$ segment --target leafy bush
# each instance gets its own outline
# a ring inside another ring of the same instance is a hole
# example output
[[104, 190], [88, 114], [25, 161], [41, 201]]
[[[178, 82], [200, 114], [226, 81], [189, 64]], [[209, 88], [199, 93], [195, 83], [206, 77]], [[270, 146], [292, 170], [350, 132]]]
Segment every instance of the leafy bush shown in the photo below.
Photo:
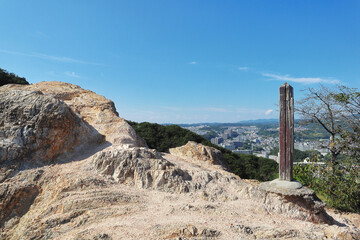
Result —
[[[318, 161], [323, 159], [324, 158], [319, 151], [315, 150], [311, 150], [303, 151], [296, 149], [294, 149], [294, 162], [302, 162], [305, 158], [309, 158], [312, 161]], [[272, 148], [269, 154], [277, 156], [279, 151], [279, 147]]]
[[0, 86], [8, 84], [29, 84], [26, 80], [25, 78], [19, 77], [13, 73], [10, 73], [5, 70], [0, 68]]
[[316, 181], [316, 177], [319, 173], [319, 167], [312, 164], [307, 164], [305, 165], [295, 165], [293, 168], [293, 174], [295, 179], [300, 182], [305, 186], [306, 186], [315, 190], [318, 186]]
[[267, 181], [275, 179], [277, 177], [278, 169], [278, 164], [272, 160], [259, 157], [253, 155], [239, 154], [234, 153], [229, 150], [213, 144], [204, 138], [188, 130], [175, 125], [171, 125], [165, 126], [146, 122], [140, 123], [129, 121], [128, 122], [141, 137], [147, 142], [148, 146], [161, 152], [166, 152], [168, 149], [185, 145], [189, 141], [194, 141], [201, 144], [215, 148], [221, 151], [228, 166], [230, 171], [245, 179], [256, 179], [260, 181]]
[[340, 165], [334, 166], [339, 169], [331, 169], [328, 164], [324, 166], [316, 166], [311, 164], [299, 166], [301, 165], [294, 166], [294, 177], [305, 186], [307, 186], [312, 189], [330, 206], [343, 211], [356, 212], [360, 213], [360, 175], [358, 170], [351, 160], [345, 161]]

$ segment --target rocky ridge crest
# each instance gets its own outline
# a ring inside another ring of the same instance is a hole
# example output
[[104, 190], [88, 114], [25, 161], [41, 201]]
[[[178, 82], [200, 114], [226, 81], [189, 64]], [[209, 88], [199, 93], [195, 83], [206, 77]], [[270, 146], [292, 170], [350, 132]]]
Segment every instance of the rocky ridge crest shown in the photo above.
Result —
[[[0, 126], [0, 144], [8, 149], [21, 149], [22, 155], [15, 151], [7, 151], [0, 163], [2, 175], [0, 182], [0, 239], [192, 239], [358, 239], [360, 234], [357, 224], [358, 215], [354, 215], [351, 221], [343, 215], [333, 212], [329, 215], [313, 198], [304, 203], [302, 198], [291, 199], [279, 194], [266, 192], [259, 187], [256, 181], [243, 180], [221, 167], [221, 156], [213, 149], [193, 143], [171, 150], [170, 154], [157, 152], [147, 148], [145, 143], [123, 119], [119, 117], [112, 102], [92, 92], [71, 84], [56, 82], [43, 82], [27, 86], [11, 85], [0, 87], [0, 116], [5, 119]], [[10, 167], [20, 161], [21, 167]]]

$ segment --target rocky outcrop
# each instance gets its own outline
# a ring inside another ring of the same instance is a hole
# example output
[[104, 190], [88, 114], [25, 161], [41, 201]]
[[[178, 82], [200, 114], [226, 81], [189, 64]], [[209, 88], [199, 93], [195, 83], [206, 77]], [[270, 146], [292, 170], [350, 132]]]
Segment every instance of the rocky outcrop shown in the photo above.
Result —
[[86, 90], [76, 85], [60, 82], [40, 82], [32, 85], [17, 85], [13, 84], [2, 86], [0, 90], [4, 92], [15, 89], [23, 91], [40, 91], [46, 95], [50, 95], [64, 102], [75, 113], [86, 122], [94, 128], [101, 134], [105, 136], [107, 141], [114, 145], [119, 145], [126, 144], [133, 146], [143, 147], [147, 145], [141, 138], [136, 135], [136, 133], [126, 121], [117, 114], [114, 103], [110, 100], [89, 90]]
[[62, 101], [50, 95], [46, 95], [39, 91], [31, 91], [9, 90], [0, 88], [0, 163], [16, 163], [30, 161], [34, 162], [47, 163], [52, 162], [55, 157], [79, 147], [87, 145], [100, 144], [103, 138], [95, 129], [81, 119]]
[[[258, 182], [241, 179], [223, 168], [221, 154], [216, 150], [191, 142], [182, 147], [171, 150], [172, 154], [157, 152], [148, 148], [124, 119], [118, 117], [113, 103], [105, 98], [75, 85], [56, 82], [43, 82], [28, 86], [8, 85], [0, 88], [1, 101], [0, 136], [2, 160], [0, 164], [0, 239], [208, 239], [360, 239], [360, 231], [355, 224], [360, 216], [354, 215], [350, 221], [346, 216], [331, 212], [334, 221], [331, 225], [315, 217], [325, 211], [314, 196], [306, 195], [290, 198], [281, 193], [269, 192], [260, 188]], [[95, 145], [102, 135], [106, 138], [107, 144]]]
[[117, 181], [121, 183], [132, 183], [141, 188], [162, 190], [174, 192], [188, 192], [189, 189], [187, 181], [191, 179], [190, 175], [185, 171], [179, 168], [174, 167], [174, 165], [161, 157], [156, 151], [145, 148], [139, 148], [119, 147], [115, 149], [106, 149], [94, 155], [93, 162], [97, 171], [104, 175], [110, 175]]
[[210, 164], [217, 164], [225, 167], [226, 163], [221, 152], [221, 151], [211, 147], [205, 146], [201, 144], [191, 141], [190, 141], [185, 145], [180, 147], [174, 148], [169, 149], [169, 152], [173, 155], [187, 159], [191, 161], [198, 162], [198, 163], [203, 162]]
[[284, 194], [267, 191], [257, 186], [247, 186], [241, 190], [241, 195], [246, 198], [261, 202], [263, 204], [263, 208], [269, 213], [273, 214], [274, 213], [281, 214], [290, 218], [294, 219], [298, 219], [304, 221], [309, 221], [315, 223], [319, 223], [334, 224], [334, 219], [326, 213], [325, 208], [326, 204], [319, 199], [317, 197], [313, 191], [306, 188], [302, 189], [299, 194], [294, 191], [293, 195], [292, 193]]
[[166, 159], [168, 156], [163, 157], [162, 155], [154, 150], [145, 148], [132, 148], [124, 145], [124, 147], [108, 148], [96, 154], [92, 157], [92, 161], [97, 172], [105, 176], [110, 176], [117, 182], [124, 184], [134, 185], [139, 188], [157, 190], [174, 193], [198, 193], [200, 197], [213, 200], [218, 199], [225, 201], [233, 200], [238, 198], [235, 194], [228, 191], [227, 186], [230, 185], [241, 187], [242, 184], [237, 177], [224, 171], [220, 173], [217, 168], [200, 171], [195, 169], [177, 166], [173, 163]]
[[[328, 215], [325, 210], [326, 203], [322, 201], [316, 196], [315, 191], [309, 189], [294, 181], [294, 182], [281, 181], [277, 179], [269, 182], [264, 182], [259, 185], [259, 190], [262, 190], [266, 192], [264, 199], [265, 209], [270, 212], [276, 212], [290, 216], [288, 217], [297, 218], [306, 221], [310, 221], [316, 223], [322, 223], [333, 224], [334, 222], [333, 218]], [[298, 184], [302, 187], [295, 188], [288, 186], [281, 186], [285, 184], [289, 185], [293, 183]]]
[[[273, 213], [282, 214], [290, 218], [317, 223], [321, 223], [334, 224], [333, 219], [328, 215], [324, 209], [325, 205], [321, 200], [317, 198], [314, 192], [304, 187], [300, 189], [284, 192], [273, 192], [268, 189], [243, 183], [240, 179], [233, 176], [226, 172], [214, 171], [214, 169], [203, 169], [195, 170], [179, 167], [162, 157], [158, 152], [144, 148], [131, 148], [127, 147], [108, 148], [94, 155], [92, 160], [96, 170], [101, 174], [105, 176], [110, 176], [119, 183], [134, 185], [140, 188], [157, 190], [175, 193], [198, 193], [200, 197], [212, 201], [221, 199], [224, 201], [232, 201], [240, 198], [251, 199], [260, 204], [266, 212]], [[240, 194], [229, 191], [229, 185], [236, 189], [241, 189]], [[190, 145], [204, 149], [202, 145], [189, 143], [186, 148]], [[196, 164], [199, 160], [196, 158], [191, 160]], [[209, 154], [205, 154], [204, 158], [208, 158]], [[183, 150], [186, 146], [178, 148]]]

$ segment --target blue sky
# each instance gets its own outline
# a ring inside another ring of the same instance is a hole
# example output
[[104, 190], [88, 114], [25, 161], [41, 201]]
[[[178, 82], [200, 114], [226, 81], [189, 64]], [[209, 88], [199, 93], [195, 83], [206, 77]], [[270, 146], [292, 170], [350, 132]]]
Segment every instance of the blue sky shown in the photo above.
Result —
[[321, 84], [332, 87], [339, 83], [360, 89], [360, 1], [290, 1], [286, 0], [240, 1], [110, 1], [72, 0], [54, 1], [18, 0], [10, 1], [0, 0], [0, 67], [24, 77], [31, 83], [43, 81], [61, 81], [76, 84], [102, 95], [114, 101], [120, 116], [130, 120], [163, 123], [232, 122], [243, 120], [266, 118], [277, 118], [278, 87], [287, 81], [294, 87], [296, 100], [300, 99], [303, 94], [301, 90]]

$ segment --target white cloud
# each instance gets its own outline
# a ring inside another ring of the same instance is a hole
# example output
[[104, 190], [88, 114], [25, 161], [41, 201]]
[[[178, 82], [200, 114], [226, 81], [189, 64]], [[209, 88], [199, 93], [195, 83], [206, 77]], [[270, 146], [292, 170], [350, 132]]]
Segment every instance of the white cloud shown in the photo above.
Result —
[[298, 78], [292, 77], [289, 75], [279, 75], [266, 73], [262, 73], [263, 76], [271, 78], [269, 79], [271, 80], [275, 80], [292, 82], [308, 84], [319, 83], [340, 84], [339, 83], [341, 82], [339, 80], [333, 79], [315, 78], [310, 78], [302, 77]]
[[11, 51], [0, 49], [0, 52], [8, 54], [22, 56], [38, 58], [48, 60], [64, 62], [71, 63], [76, 63], [92, 65], [102, 65], [102, 64], [80, 60], [67, 57], [62, 57], [50, 55], [39, 53], [26, 53]]
[[78, 75], [74, 72], [65, 72], [64, 74], [67, 76], [75, 78], [80, 78], [82, 77]]
[[193, 61], [188, 63], [194, 65], [198, 63], [199, 62]]
[[246, 71], [250, 68], [246, 67], [238, 67], [238, 70], [245, 71]]
[[265, 115], [269, 115], [275, 110], [272, 109], [270, 109], [266, 111], [265, 114]]

